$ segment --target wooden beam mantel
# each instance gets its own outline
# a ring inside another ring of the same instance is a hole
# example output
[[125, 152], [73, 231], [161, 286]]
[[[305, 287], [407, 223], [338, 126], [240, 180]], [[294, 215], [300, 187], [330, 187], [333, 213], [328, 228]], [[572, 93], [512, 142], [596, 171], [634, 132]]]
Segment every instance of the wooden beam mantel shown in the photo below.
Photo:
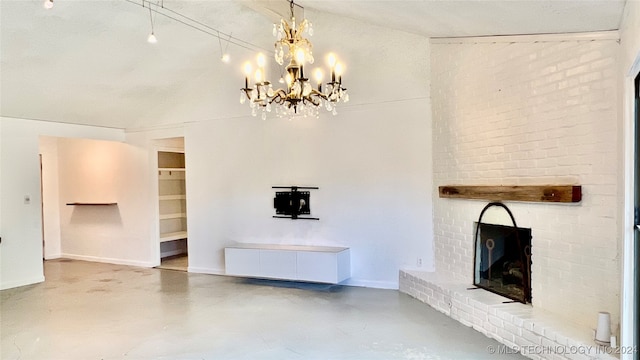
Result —
[[528, 186], [465, 186], [449, 185], [439, 187], [439, 197], [446, 198], [479, 199], [495, 201], [500, 200], [506, 200], [536, 202], [552, 202], [573, 203], [580, 202], [582, 198], [581, 185], [550, 185]]

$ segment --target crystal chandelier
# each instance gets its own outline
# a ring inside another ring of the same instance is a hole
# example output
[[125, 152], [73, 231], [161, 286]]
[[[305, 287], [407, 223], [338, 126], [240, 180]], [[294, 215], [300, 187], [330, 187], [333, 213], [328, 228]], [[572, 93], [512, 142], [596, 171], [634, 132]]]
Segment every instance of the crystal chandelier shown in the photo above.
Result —
[[294, 1], [290, 0], [290, 8], [291, 22], [282, 19], [279, 25], [273, 24], [273, 35], [277, 38], [274, 57], [277, 63], [282, 66], [287, 60], [288, 64], [284, 69], [284, 76], [279, 80], [287, 87], [274, 89], [272, 83], [266, 80], [265, 71], [266, 59], [263, 53], [257, 55], [257, 68], [254, 73], [255, 83], [250, 87], [250, 78], [252, 74], [252, 65], [248, 62], [244, 65], [245, 83], [241, 91], [240, 103], [244, 103], [248, 100], [254, 117], [261, 111], [262, 120], [266, 119], [268, 113], [274, 108], [276, 113], [279, 117], [300, 115], [319, 117], [319, 108], [323, 106], [330, 112], [336, 114], [336, 106], [340, 101], [348, 103], [349, 97], [346, 89], [342, 87], [342, 79], [343, 65], [337, 62], [335, 55], [331, 54], [327, 57], [330, 69], [331, 79], [323, 89], [322, 83], [323, 73], [319, 68], [315, 69], [314, 75], [318, 88], [313, 87], [309, 79], [305, 77], [305, 64], [314, 64], [311, 42], [304, 35], [313, 36], [312, 24], [305, 19], [297, 25], [294, 13]]

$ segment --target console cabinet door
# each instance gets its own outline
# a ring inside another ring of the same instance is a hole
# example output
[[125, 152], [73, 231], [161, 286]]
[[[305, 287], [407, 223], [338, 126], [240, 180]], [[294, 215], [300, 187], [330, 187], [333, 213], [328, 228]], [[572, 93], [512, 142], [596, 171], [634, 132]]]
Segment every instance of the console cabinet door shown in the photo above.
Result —
[[260, 250], [246, 249], [225, 248], [225, 266], [227, 275], [246, 276], [260, 276]]
[[292, 251], [272, 250], [260, 250], [260, 266], [261, 276], [268, 278], [281, 279], [287, 279], [296, 280], [296, 252]]
[[338, 275], [337, 270], [336, 253], [316, 252], [298, 252], [297, 257], [297, 270], [298, 280], [315, 282], [330, 283], [336, 283]]

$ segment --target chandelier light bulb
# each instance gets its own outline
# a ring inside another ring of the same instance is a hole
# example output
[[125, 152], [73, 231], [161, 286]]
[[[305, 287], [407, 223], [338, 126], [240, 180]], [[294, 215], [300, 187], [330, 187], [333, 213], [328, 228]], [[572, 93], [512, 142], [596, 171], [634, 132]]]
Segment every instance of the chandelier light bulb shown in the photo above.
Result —
[[342, 76], [343, 72], [343, 65], [341, 63], [337, 63], [335, 66], [335, 71], [337, 76]]
[[221, 61], [225, 63], [229, 63], [230, 61], [230, 55], [227, 53], [226, 53], [221, 56]]
[[318, 68], [314, 70], [314, 77], [317, 83], [320, 84], [322, 82], [323, 74], [322, 70]]
[[337, 61], [335, 55], [336, 54], [330, 53], [327, 58], [328, 60], [329, 67], [333, 69], [335, 66]]
[[54, 5], [53, 0], [45, 0], [43, 5], [45, 9], [49, 9], [53, 8]]
[[259, 68], [263, 68], [264, 67], [266, 63], [266, 59], [264, 54], [263, 53], [259, 53], [257, 56], [257, 64]]
[[262, 74], [263, 76], [261, 69], [257, 69], [255, 72], [255, 77], [256, 83], [261, 83], [262, 81]]
[[251, 63], [247, 62], [244, 65], [244, 73], [246, 77], [248, 77], [250, 76], [252, 72], [252, 68]]

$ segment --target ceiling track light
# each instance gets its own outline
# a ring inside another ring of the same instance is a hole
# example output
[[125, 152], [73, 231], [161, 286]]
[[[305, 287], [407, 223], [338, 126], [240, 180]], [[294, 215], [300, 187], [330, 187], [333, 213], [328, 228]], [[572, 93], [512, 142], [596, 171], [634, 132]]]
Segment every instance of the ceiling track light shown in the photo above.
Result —
[[[220, 35], [227, 37], [227, 42], [239, 47], [252, 51], [263, 48], [256, 45], [233, 36], [230, 33], [229, 35], [200, 21], [196, 20], [170, 8], [164, 5], [162, 0], [159, 4], [145, 0], [143, 0], [141, 4], [139, 0], [122, 0], [124, 1], [144, 8], [148, 8], [157, 15], [162, 16], [170, 20], [188, 27], [210, 36], [217, 37]], [[146, 2], [149, 6], [145, 5]]]
[[218, 32], [218, 39], [221, 57], [220, 56], [221, 61], [225, 63], [229, 63], [230, 61], [230, 56], [226, 49], [228, 49], [232, 34], [230, 34], [228, 39], [224, 50], [222, 48], [221, 39], [221, 35], [219, 31]]
[[260, 109], [262, 120], [266, 119], [267, 112], [271, 112], [274, 104], [276, 112], [279, 117], [287, 116], [291, 117], [298, 115], [319, 117], [319, 108], [323, 106], [335, 115], [337, 103], [350, 101], [346, 89], [342, 87], [342, 75], [344, 68], [342, 64], [337, 62], [335, 55], [329, 54], [328, 60], [331, 76], [331, 81], [327, 82], [323, 91], [322, 84], [322, 70], [316, 69], [314, 73], [316, 78], [317, 88], [313, 88], [309, 80], [304, 73], [305, 64], [313, 64], [312, 44], [304, 35], [313, 36], [312, 24], [304, 19], [297, 25], [294, 13], [294, 1], [290, 0], [290, 23], [282, 18], [279, 25], [273, 24], [273, 34], [276, 38], [274, 58], [281, 67], [286, 59], [288, 62], [281, 78], [286, 85], [286, 89], [279, 88], [274, 90], [272, 83], [266, 80], [265, 71], [266, 58], [263, 53], [257, 54], [257, 68], [254, 74], [255, 82], [251, 87], [249, 80], [252, 74], [251, 62], [244, 65], [245, 83], [241, 91], [240, 103], [244, 103], [248, 100], [254, 117]]
[[[230, 44], [252, 51], [263, 50], [261, 47], [233, 36], [232, 32], [227, 34], [217, 29], [202, 22], [185, 15], [168, 7], [164, 6], [164, 0], [155, 1], [147, 0], [122, 0], [124, 1], [145, 8], [149, 8], [150, 12], [154, 13], [152, 17], [150, 14], [151, 28], [151, 32], [146, 40], [151, 43], [157, 43], [157, 38], [154, 32], [155, 23], [153, 17], [162, 16], [165, 18], [198, 31], [207, 35], [218, 38], [219, 44], [221, 51], [220, 60], [225, 63], [231, 61], [231, 57], [227, 50]], [[221, 42], [226, 41], [226, 45], [223, 52]], [[269, 50], [264, 51], [269, 52]]]
[[45, 9], [49, 9], [53, 8], [54, 5], [53, 0], [45, 0], [43, 5]]
[[147, 40], [148, 42], [152, 44], [156, 44], [157, 43], [157, 39], [154, 33], [154, 25], [151, 7], [149, 5], [149, 9], [151, 28], [151, 32], [148, 37]]

